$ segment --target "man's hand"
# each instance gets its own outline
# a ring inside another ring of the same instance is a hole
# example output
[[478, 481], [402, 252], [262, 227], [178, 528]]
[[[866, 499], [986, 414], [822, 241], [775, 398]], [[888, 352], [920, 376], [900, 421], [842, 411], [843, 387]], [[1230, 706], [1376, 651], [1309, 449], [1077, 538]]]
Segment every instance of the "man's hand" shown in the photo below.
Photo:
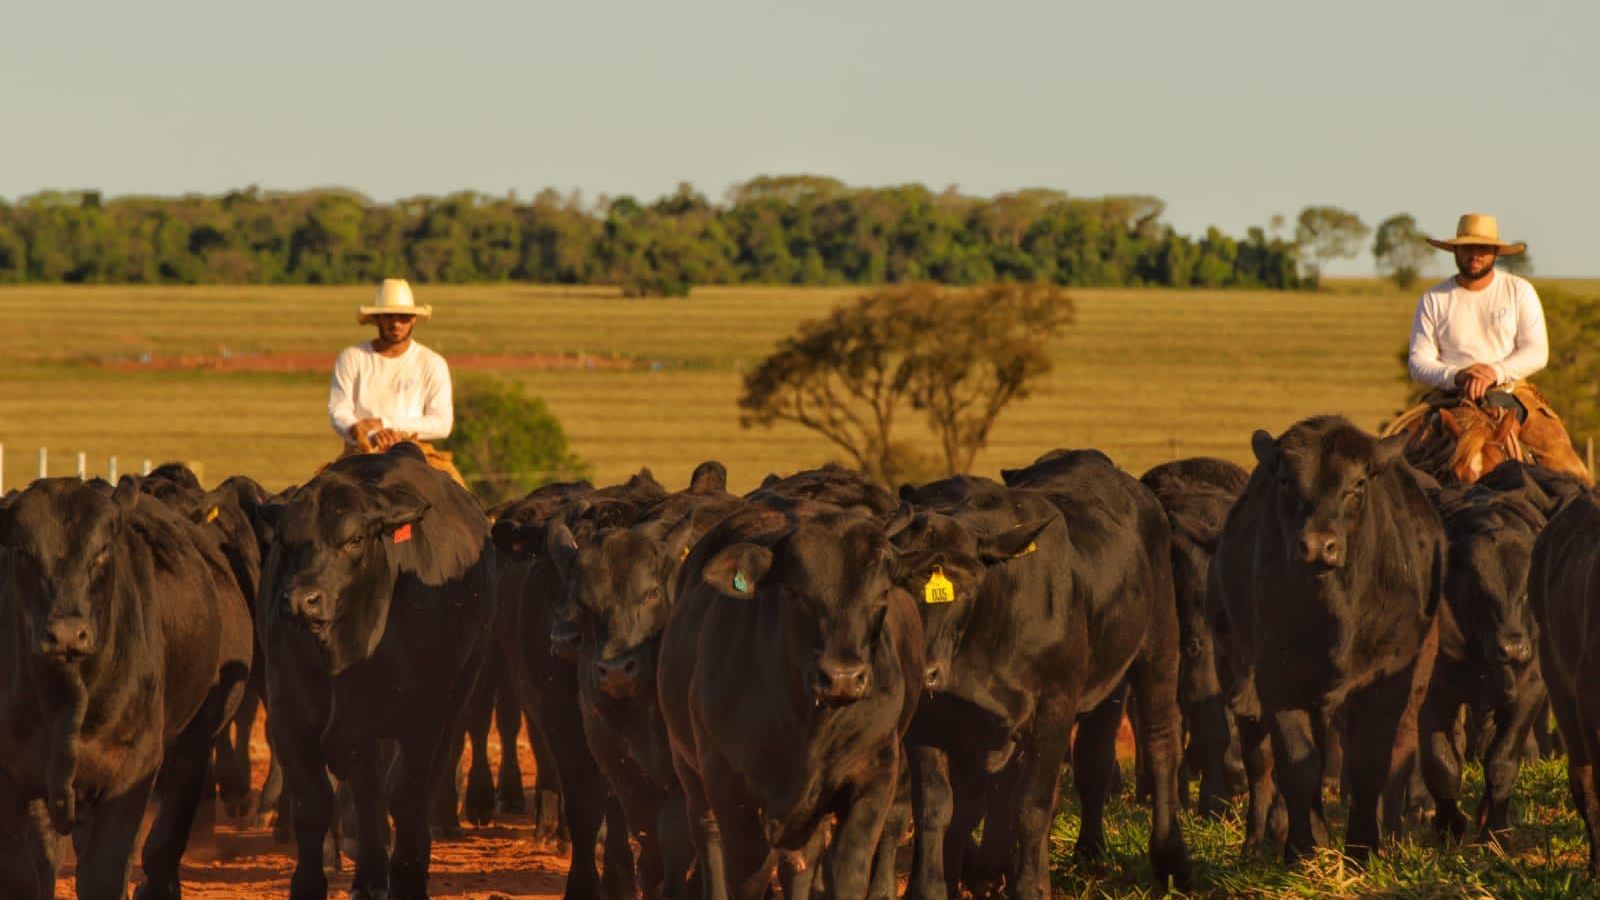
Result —
[[368, 438], [373, 447], [380, 451], [385, 451], [403, 440], [401, 433], [393, 429], [386, 428], [370, 434]]
[[1481, 363], [1474, 364], [1457, 372], [1454, 379], [1463, 394], [1473, 401], [1480, 400], [1498, 381], [1496, 374], [1491, 366]]

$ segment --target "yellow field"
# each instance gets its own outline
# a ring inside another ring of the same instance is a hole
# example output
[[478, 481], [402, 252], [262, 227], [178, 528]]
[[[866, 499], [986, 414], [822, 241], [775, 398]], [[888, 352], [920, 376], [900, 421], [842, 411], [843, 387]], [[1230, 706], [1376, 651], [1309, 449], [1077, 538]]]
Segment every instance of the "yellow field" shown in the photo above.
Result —
[[[87, 452], [91, 475], [103, 472], [112, 453], [126, 472], [144, 459], [202, 461], [208, 483], [241, 471], [275, 488], [301, 479], [338, 449], [326, 419], [326, 375], [104, 368], [92, 361], [181, 354], [331, 353], [368, 336], [353, 311], [371, 295], [366, 287], [51, 287], [0, 288], [0, 441], [5, 445], [4, 485], [18, 486], [36, 471], [38, 447], [49, 448], [52, 474], [70, 473], [76, 452]], [[1253, 428], [1279, 430], [1306, 415], [1336, 411], [1371, 429], [1395, 411], [1406, 392], [1397, 360], [1406, 338], [1416, 295], [1360, 284], [1325, 293], [1077, 290], [1078, 320], [1054, 346], [1055, 370], [1034, 396], [1004, 413], [978, 466], [980, 474], [1023, 464], [1055, 446], [1099, 447], [1135, 474], [1170, 457], [1212, 453], [1246, 463]], [[601, 483], [649, 465], [669, 488], [682, 486], [694, 464], [712, 457], [727, 463], [734, 490], [750, 488], [770, 471], [791, 471], [840, 457], [819, 438], [798, 427], [740, 430], [735, 404], [741, 374], [795, 327], [859, 289], [697, 288], [690, 299], [622, 300], [613, 289], [507, 286], [420, 286], [417, 299], [435, 306], [434, 320], [418, 327], [418, 339], [446, 354], [576, 353], [641, 359], [641, 368], [505, 371], [545, 397]]]

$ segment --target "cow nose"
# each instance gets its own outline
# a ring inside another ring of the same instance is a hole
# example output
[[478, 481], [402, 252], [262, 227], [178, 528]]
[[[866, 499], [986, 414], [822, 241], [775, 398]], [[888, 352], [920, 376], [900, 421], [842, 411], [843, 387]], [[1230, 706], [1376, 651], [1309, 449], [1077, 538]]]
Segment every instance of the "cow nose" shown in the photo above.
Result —
[[296, 588], [289, 592], [288, 603], [290, 610], [293, 614], [302, 618], [315, 620], [325, 618], [327, 606], [324, 593], [320, 589], [314, 588]]
[[595, 663], [602, 690], [611, 695], [620, 698], [632, 695], [637, 690], [640, 680], [640, 666], [637, 657], [630, 655], [620, 659], [600, 660]]
[[865, 663], [841, 664], [824, 662], [819, 663], [813, 676], [814, 681], [813, 689], [817, 699], [841, 702], [848, 702], [860, 699], [866, 694], [870, 680], [868, 667]]
[[1507, 637], [1499, 642], [1497, 649], [1500, 657], [1504, 661], [1520, 664], [1528, 662], [1532, 657], [1531, 642], [1525, 637], [1519, 635]]
[[1313, 532], [1302, 535], [1302, 548], [1303, 560], [1308, 563], [1334, 567], [1343, 565], [1342, 544], [1336, 536], [1323, 532]]
[[93, 630], [86, 618], [79, 617], [62, 617], [51, 619], [47, 622], [39, 639], [39, 652], [47, 656], [73, 660], [88, 656], [94, 651], [95, 644]]

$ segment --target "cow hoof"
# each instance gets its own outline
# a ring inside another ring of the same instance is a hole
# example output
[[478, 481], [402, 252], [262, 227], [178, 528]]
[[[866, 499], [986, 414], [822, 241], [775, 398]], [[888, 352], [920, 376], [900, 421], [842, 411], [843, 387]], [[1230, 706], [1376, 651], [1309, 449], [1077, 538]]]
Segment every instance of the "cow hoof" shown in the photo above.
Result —
[[389, 900], [390, 896], [390, 892], [386, 888], [374, 887], [361, 887], [359, 888], [352, 888], [350, 894], [350, 900]]
[[182, 892], [180, 884], [170, 884], [163, 886], [150, 882], [146, 882], [138, 887], [133, 896], [133, 900], [181, 900]]
[[480, 827], [491, 823], [495, 812], [496, 800], [492, 787], [479, 787], [469, 786], [463, 805], [463, 813], [469, 822]]

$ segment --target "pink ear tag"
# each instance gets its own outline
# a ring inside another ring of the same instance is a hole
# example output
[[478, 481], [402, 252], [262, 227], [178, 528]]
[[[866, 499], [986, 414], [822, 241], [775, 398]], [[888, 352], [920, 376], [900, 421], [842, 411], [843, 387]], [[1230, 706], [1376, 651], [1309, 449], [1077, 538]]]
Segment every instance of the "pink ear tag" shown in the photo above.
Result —
[[393, 533], [392, 540], [394, 544], [399, 544], [411, 540], [412, 536], [412, 525], [409, 522], [396, 528]]

